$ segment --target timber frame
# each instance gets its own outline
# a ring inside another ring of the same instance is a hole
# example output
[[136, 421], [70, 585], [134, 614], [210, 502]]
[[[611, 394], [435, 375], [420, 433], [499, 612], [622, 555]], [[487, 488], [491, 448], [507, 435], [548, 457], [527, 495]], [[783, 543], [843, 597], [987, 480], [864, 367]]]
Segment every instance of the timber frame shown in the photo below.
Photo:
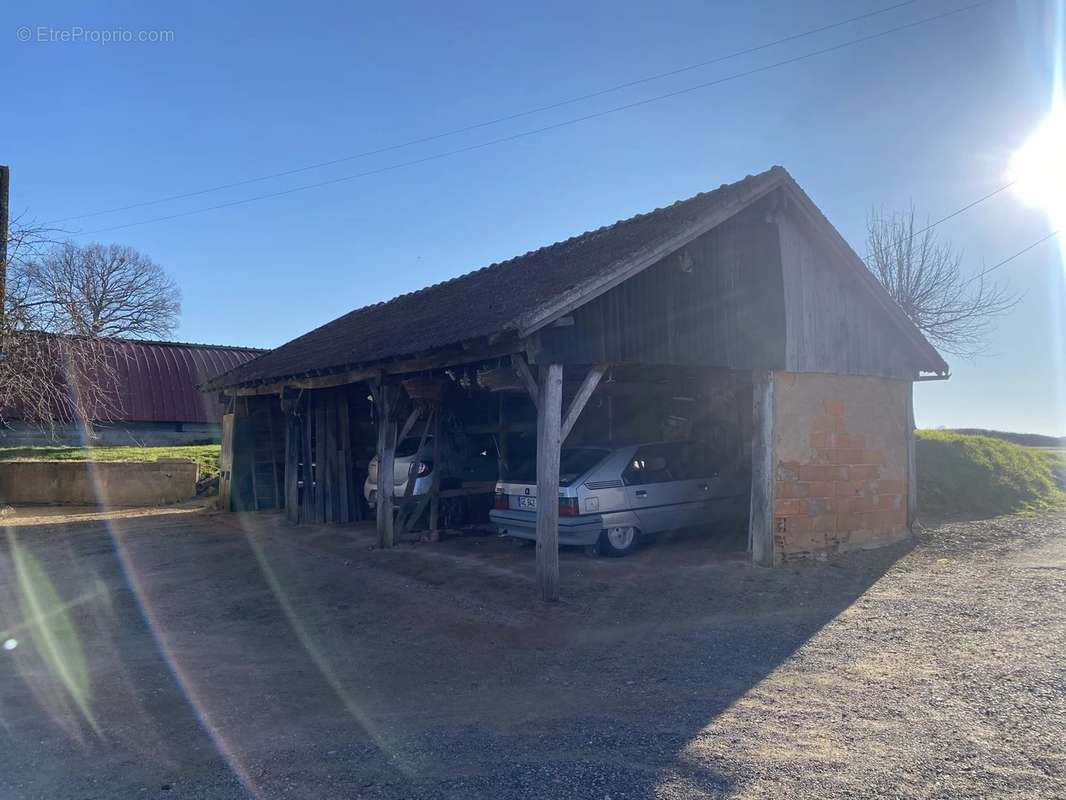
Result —
[[[360, 518], [362, 494], [355, 482], [374, 454], [379, 468], [376, 520], [379, 547], [392, 547], [427, 510], [431, 538], [440, 528], [442, 501], [457, 491], [434, 480], [428, 495], [414, 498], [410, 479], [404, 497], [393, 496], [397, 444], [412, 432], [441, 446], [445, 402], [412, 395], [406, 382], [447, 376], [452, 386], [479, 384], [483, 372], [503, 381], [492, 432], [532, 432], [524, 399], [519, 409], [524, 419], [509, 418], [503, 392], [525, 392], [535, 412], [537, 497], [557, 497], [561, 448], [577, 427], [586, 405], [597, 395], [607, 442], [614, 441], [618, 404], [629, 402], [622, 387], [639, 385], [642, 398], [662, 397], [664, 383], [657, 370], [724, 372], [734, 376], [723, 383], [738, 404], [735, 377], [744, 379], [744, 429], [752, 468], [748, 548], [754, 563], [772, 565], [775, 559], [775, 441], [786, 420], [774, 421], [774, 375], [784, 372], [881, 377], [907, 381], [947, 378], [949, 368], [788, 173], [775, 166], [761, 174], [389, 301], [358, 309], [207, 383], [205, 389], [224, 393], [233, 412], [227, 439], [231, 450], [244, 440], [252, 413], [285, 430], [283, 466], [250, 470], [256, 509], [261, 496], [283, 502], [289, 522], [345, 522]], [[545, 601], [559, 598], [558, 504], [539, 502], [536, 528], [538, 584]], [[908, 524], [915, 524], [913, 410], [908, 417]], [[233, 452], [223, 453], [226, 495], [239, 496], [236, 477], [250, 474]], [[498, 475], [504, 477], [512, 457], [505, 434], [497, 442]], [[260, 476], [273, 479], [273, 495], [256, 491]], [[279, 417], [263, 415], [261, 403], [280, 405]], [[627, 370], [640, 380], [613, 380]], [[470, 314], [455, 313], [466, 302]], [[564, 379], [570, 402], [564, 408]]]

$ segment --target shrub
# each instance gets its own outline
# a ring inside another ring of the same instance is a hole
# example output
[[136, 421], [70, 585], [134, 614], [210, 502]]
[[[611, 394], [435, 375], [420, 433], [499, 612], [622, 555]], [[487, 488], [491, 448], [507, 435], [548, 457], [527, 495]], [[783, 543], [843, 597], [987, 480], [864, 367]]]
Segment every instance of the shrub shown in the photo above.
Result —
[[1026, 447], [995, 438], [944, 431], [918, 431], [916, 449], [919, 508], [926, 512], [955, 514], [1002, 514], [1025, 510], [1045, 509], [1062, 506], [1065, 497], [1061, 487], [1066, 473], [1066, 463], [1060, 451]]

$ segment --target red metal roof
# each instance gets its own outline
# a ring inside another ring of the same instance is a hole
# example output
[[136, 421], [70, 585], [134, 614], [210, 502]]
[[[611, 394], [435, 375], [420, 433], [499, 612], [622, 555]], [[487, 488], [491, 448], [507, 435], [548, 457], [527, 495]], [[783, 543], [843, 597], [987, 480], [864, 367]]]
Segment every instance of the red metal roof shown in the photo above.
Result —
[[111, 342], [118, 349], [120, 357], [116, 359], [117, 397], [121, 413], [115, 416], [124, 421], [155, 422], [217, 422], [224, 411], [215, 394], [201, 393], [197, 387], [209, 379], [222, 374], [262, 354], [263, 350], [212, 345], [171, 342], [115, 339]]

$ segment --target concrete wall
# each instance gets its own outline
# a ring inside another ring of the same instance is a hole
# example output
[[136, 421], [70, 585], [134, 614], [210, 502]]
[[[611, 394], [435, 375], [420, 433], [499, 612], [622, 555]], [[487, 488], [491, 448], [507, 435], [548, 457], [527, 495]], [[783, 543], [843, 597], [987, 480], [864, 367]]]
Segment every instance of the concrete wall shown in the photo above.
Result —
[[153, 506], [177, 502], [195, 497], [199, 466], [190, 461], [163, 461], [143, 463], [65, 461], [0, 461], [0, 504], [53, 504], [123, 506]]
[[[95, 446], [162, 446], [217, 443], [221, 441], [221, 427], [219, 423], [160, 423], [113, 422], [96, 424], [92, 432], [91, 444]], [[73, 445], [80, 446], [86, 443], [82, 429], [75, 425], [61, 425], [52, 431], [16, 421], [7, 426], [0, 426], [0, 447]]]
[[907, 537], [907, 428], [910, 382], [883, 378], [780, 372], [774, 373], [773, 482], [774, 562], [879, 546]]

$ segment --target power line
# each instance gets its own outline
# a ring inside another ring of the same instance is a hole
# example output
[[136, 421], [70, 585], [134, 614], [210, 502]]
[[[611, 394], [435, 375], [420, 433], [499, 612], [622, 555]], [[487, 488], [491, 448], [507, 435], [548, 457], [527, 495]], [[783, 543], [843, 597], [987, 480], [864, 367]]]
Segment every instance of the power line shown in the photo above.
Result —
[[119, 212], [202, 195], [239, 187], [377, 155], [466, 133], [574, 104], [647, 83], [674, 76], [754, 53], [880, 15], [914, 4], [919, 0], [905, 0], [896, 4], [744, 49], [693, 64], [618, 84], [602, 89], [507, 115], [426, 136], [308, 165], [183, 193], [53, 220], [47, 224], [54, 224]]
[[966, 286], [978, 280], [982, 279], [991, 272], [997, 270], [1033, 249], [1058, 235], [1062, 231], [1056, 230], [1038, 240], [992, 266], [983, 270], [966, 281], [959, 286]]
[[[937, 220], [923, 228], [916, 231], [894, 243], [892, 246], [897, 246], [900, 244], [908, 243], [916, 237], [982, 203], [1008, 189], [1015, 185], [1017, 181], [1011, 181], [1004, 185]], [[864, 261], [869, 261], [873, 254], [868, 252], [863, 258]]]
[[913, 28], [971, 10], [987, 4], [990, 0], [975, 3], [872, 34], [727, 76], [670, 92], [510, 135], [447, 151], [354, 174], [297, 186], [286, 189], [173, 214], [82, 232], [82, 235], [90, 235], [175, 219], [278, 197], [380, 174], [514, 141], [531, 136], [640, 107], [765, 72]]

